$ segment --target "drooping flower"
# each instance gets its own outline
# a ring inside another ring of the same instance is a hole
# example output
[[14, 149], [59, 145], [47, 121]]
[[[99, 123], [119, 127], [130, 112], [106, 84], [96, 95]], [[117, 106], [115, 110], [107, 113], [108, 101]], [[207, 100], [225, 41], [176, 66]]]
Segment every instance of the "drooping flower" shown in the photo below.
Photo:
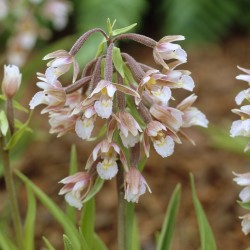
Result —
[[83, 205], [82, 203], [84, 199], [88, 193], [92, 184], [92, 180], [90, 174], [86, 172], [79, 172], [75, 174], [65, 178], [58, 183], [60, 183], [64, 184], [64, 187], [59, 191], [59, 195], [65, 195], [65, 199], [70, 205], [79, 209], [80, 210], [81, 209]]
[[236, 177], [233, 179], [238, 185], [243, 186], [250, 186], [250, 171], [249, 173], [245, 173], [241, 174], [233, 173]]
[[151, 193], [151, 191], [146, 181], [138, 169], [134, 167], [130, 167], [128, 172], [126, 172], [124, 182], [125, 195], [125, 199], [129, 202], [134, 202], [138, 203], [139, 197], [145, 193], [147, 188], [150, 193]]
[[40, 91], [35, 94], [29, 104], [31, 109], [33, 109], [37, 106], [41, 104], [45, 104], [48, 106], [42, 110], [42, 113], [44, 113], [61, 108], [64, 106], [66, 99], [66, 94], [64, 89], [61, 84], [53, 73], [51, 75], [51, 69], [53, 72], [53, 69], [49, 68], [45, 73], [45, 75], [40, 73], [38, 73], [38, 79], [42, 81], [37, 83], [37, 86], [44, 90]]
[[20, 86], [21, 82], [21, 78], [22, 76], [20, 72], [18, 67], [14, 65], [7, 65], [9, 66], [4, 65], [4, 77], [2, 83], [2, 91], [5, 96], [9, 99], [13, 98], [14, 96], [17, 92]]
[[127, 169], [127, 164], [124, 152], [121, 149], [118, 144], [117, 144], [113, 142], [109, 142], [108, 140], [104, 140], [97, 144], [89, 158], [87, 163], [86, 165], [86, 169], [90, 169], [93, 165], [94, 161], [95, 162], [97, 163], [96, 168], [97, 172], [101, 178], [106, 180], [111, 179], [117, 174], [118, 170], [118, 166], [116, 162], [119, 158], [122, 163], [125, 170]]
[[164, 60], [169, 60], [173, 59], [177, 60], [182, 63], [186, 62], [187, 60], [187, 56], [186, 52], [182, 49], [180, 45], [176, 44], [174, 44], [171, 42], [183, 40], [185, 39], [185, 37], [180, 35], [175, 35], [177, 36], [166, 36], [159, 41], [153, 51], [153, 54], [155, 62], [161, 65], [165, 68], [167, 69], [169, 68], [167, 64], [166, 64]]
[[250, 214], [247, 214], [238, 218], [242, 219], [241, 226], [242, 226], [242, 230], [245, 235], [249, 234], [250, 230]]

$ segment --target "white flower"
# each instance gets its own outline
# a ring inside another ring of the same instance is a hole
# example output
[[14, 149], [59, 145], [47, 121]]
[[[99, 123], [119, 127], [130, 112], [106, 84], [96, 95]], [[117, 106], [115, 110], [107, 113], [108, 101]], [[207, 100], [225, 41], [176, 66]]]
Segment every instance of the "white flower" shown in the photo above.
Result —
[[240, 193], [239, 196], [243, 203], [244, 202], [250, 202], [250, 186], [245, 187]]
[[153, 139], [153, 144], [155, 149], [158, 154], [165, 158], [173, 154], [174, 150], [174, 144], [175, 146], [174, 140], [169, 136], [164, 137], [166, 138], [162, 137], [158, 139], [154, 140]]
[[104, 98], [100, 100], [99, 100], [94, 103], [94, 107], [97, 114], [102, 118], [108, 119], [111, 115], [112, 113], [113, 103], [112, 99]]
[[243, 186], [250, 186], [250, 172], [247, 173], [239, 174], [233, 172], [233, 173], [236, 177], [233, 179], [238, 185]]
[[250, 135], [250, 119], [245, 119], [247, 120], [238, 120], [233, 122], [231, 128], [230, 133], [231, 137], [240, 136], [245, 136], [249, 137]]
[[118, 166], [116, 162], [113, 158], [109, 159], [105, 159], [101, 162], [98, 163], [96, 169], [97, 167], [97, 172], [101, 178], [105, 180], [109, 180], [111, 179], [117, 174], [118, 170]]
[[238, 218], [242, 219], [241, 226], [242, 226], [242, 230], [245, 235], [249, 234], [250, 230], [250, 214], [247, 214]]
[[20, 86], [21, 82], [21, 78], [22, 76], [20, 72], [18, 67], [14, 65], [7, 65], [9, 66], [4, 65], [4, 77], [2, 83], [2, 90], [4, 95], [8, 98], [13, 98]]

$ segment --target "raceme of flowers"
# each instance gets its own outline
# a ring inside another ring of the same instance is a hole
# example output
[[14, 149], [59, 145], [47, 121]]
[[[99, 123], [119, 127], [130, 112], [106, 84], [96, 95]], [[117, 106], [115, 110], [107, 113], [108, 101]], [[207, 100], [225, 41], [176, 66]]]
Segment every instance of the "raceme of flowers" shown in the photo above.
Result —
[[[124, 171], [124, 180], [125, 200], [137, 203], [139, 198], [149, 188], [146, 181], [138, 169], [138, 164], [143, 155], [149, 157], [151, 144], [160, 156], [167, 157], [173, 154], [175, 145], [181, 143], [183, 138], [191, 140], [183, 129], [195, 125], [207, 127], [208, 121], [203, 113], [193, 106], [197, 96], [192, 94], [178, 104], [175, 104], [174, 92], [178, 89], [182, 89], [192, 92], [194, 87], [194, 82], [189, 71], [176, 69], [178, 65], [186, 62], [188, 54], [178, 45], [173, 42], [184, 40], [184, 36], [166, 36], [158, 42], [145, 36], [131, 33], [109, 36], [101, 29], [96, 28], [87, 32], [80, 37], [69, 51], [59, 50], [45, 56], [43, 60], [49, 60], [45, 73], [38, 73], [38, 81], [37, 86], [42, 90], [35, 94], [30, 103], [31, 110], [41, 104], [45, 105], [41, 113], [49, 113], [50, 132], [61, 136], [69, 132], [73, 132], [83, 140], [92, 140], [106, 134], [95, 147], [86, 164], [86, 171], [77, 173], [60, 181], [65, 185], [61, 190], [59, 194], [65, 194], [66, 201], [80, 210], [83, 201], [90, 189], [97, 175], [104, 180], [112, 179], [120, 171]], [[120, 51], [117, 45], [119, 41], [125, 39], [129, 39], [152, 48], [154, 61], [163, 69], [159, 70], [139, 62], [129, 54]], [[76, 59], [76, 55], [90, 35], [97, 32], [101, 33], [106, 41], [101, 44], [98, 55], [81, 70]], [[73, 67], [73, 80], [66, 86], [59, 78]], [[96, 120], [102, 120], [104, 132], [93, 136]], [[129, 161], [126, 156], [125, 151], [129, 154]]]
[[[232, 137], [239, 136], [250, 137], [250, 104], [249, 106], [250, 98], [250, 88], [247, 88], [236, 95], [235, 100], [238, 105], [242, 105], [243, 102], [247, 102], [248, 105], [244, 105], [237, 109], [233, 109], [232, 112], [240, 116], [240, 119], [233, 122], [231, 128], [230, 133]], [[250, 173], [245, 173], [241, 174], [233, 173], [237, 176], [233, 179], [237, 184], [241, 186], [245, 186], [245, 188], [241, 191], [239, 195], [241, 202], [246, 204], [250, 202]], [[242, 230], [244, 234], [248, 234], [250, 231], [250, 214], [247, 214], [241, 217], [242, 221]], [[250, 85], [250, 70], [244, 68], [238, 67], [241, 70], [246, 74], [241, 74], [236, 77], [236, 79], [246, 81]], [[250, 145], [249, 142], [245, 148], [245, 151], [249, 150]]]
[[[65, 0], [30, 0], [25, 2], [21, 1], [14, 1], [0, 0], [0, 22], [1, 20], [0, 28], [1, 26], [0, 33], [4, 31], [11, 34], [7, 42], [7, 53], [6, 51], [7, 62], [21, 67], [26, 61], [30, 51], [33, 49], [38, 38], [45, 40], [50, 37], [51, 33], [49, 26], [45, 24], [50, 23], [55, 30], [61, 30], [65, 28], [68, 22], [69, 15], [72, 10], [72, 2]], [[14, 25], [12, 25], [14, 19], [15, 21]]]

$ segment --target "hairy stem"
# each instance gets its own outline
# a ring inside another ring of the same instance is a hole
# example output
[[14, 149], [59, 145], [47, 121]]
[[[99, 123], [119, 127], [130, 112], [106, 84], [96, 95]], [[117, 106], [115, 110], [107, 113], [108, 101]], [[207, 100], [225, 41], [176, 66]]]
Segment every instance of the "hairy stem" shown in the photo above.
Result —
[[5, 182], [10, 204], [10, 207], [12, 218], [13, 223], [15, 231], [16, 239], [18, 247], [18, 249], [22, 250], [23, 249], [22, 240], [23, 239], [22, 234], [22, 227], [20, 214], [19, 212], [17, 199], [15, 187], [13, 178], [13, 174], [10, 166], [9, 155], [9, 151], [4, 149], [5, 145], [4, 138], [1, 134], [0, 137], [0, 145], [2, 164], [3, 162], [4, 174]]
[[123, 172], [121, 167], [120, 166], [117, 176], [117, 186], [118, 204], [118, 238], [118, 250], [126, 250], [126, 220], [125, 216], [126, 210], [126, 201], [124, 198], [124, 191], [123, 176]]

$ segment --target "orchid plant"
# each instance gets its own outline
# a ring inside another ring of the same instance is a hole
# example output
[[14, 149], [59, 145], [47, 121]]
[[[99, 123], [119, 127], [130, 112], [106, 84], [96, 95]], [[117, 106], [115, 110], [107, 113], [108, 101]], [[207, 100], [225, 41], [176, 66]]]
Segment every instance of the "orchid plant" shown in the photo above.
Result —
[[[151, 192], [149, 186], [138, 167], [143, 157], [149, 157], [151, 141], [156, 152], [162, 157], [168, 157], [174, 153], [175, 144], [180, 144], [184, 138], [194, 143], [184, 131], [184, 129], [195, 125], [207, 127], [208, 122], [204, 114], [193, 105], [198, 96], [192, 94], [178, 104], [175, 104], [174, 92], [182, 89], [192, 92], [195, 85], [189, 71], [175, 69], [187, 61], [187, 53], [178, 45], [173, 42], [184, 40], [184, 36], [166, 36], [158, 42], [146, 36], [133, 33], [125, 33], [134, 25], [121, 29], [113, 29], [114, 24], [108, 23], [108, 33], [98, 27], [83, 34], [75, 43], [69, 51], [61, 50], [50, 53], [43, 58], [49, 61], [44, 74], [38, 73], [38, 81], [37, 86], [43, 90], [36, 93], [30, 102], [30, 108], [33, 109], [40, 104], [47, 105], [40, 113], [48, 113], [51, 133], [56, 133], [59, 137], [69, 132], [73, 132], [83, 140], [99, 140], [88, 159], [84, 170], [69, 176], [60, 181], [64, 185], [58, 194], [64, 195], [67, 202], [78, 209], [82, 209], [86, 197], [92, 189], [93, 185], [98, 179], [107, 180], [117, 177], [119, 200], [119, 220], [118, 243], [119, 249], [125, 249], [125, 239], [122, 228], [125, 224], [124, 211], [127, 202], [138, 202], [140, 196], [147, 191]], [[138, 61], [130, 55], [120, 50], [118, 42], [129, 39], [151, 48], [155, 63], [162, 69], [157, 69]], [[96, 57], [81, 69], [76, 58], [81, 48], [93, 33], [99, 33], [104, 37], [98, 49]], [[68, 84], [63, 83], [61, 76], [68, 72], [71, 66], [73, 67], [72, 81]], [[98, 119], [103, 123], [103, 129], [96, 135], [92, 135]]]
[[[248, 104], [240, 107], [240, 109], [233, 109], [232, 112], [240, 116], [241, 119], [233, 122], [231, 128], [230, 133], [232, 137], [239, 136], [250, 137], [250, 105]], [[234, 173], [235, 177], [234, 180], [237, 184], [241, 186], [245, 186], [243, 190], [240, 192], [239, 196], [241, 200], [239, 203], [243, 208], [249, 209], [250, 199], [250, 173], [244, 173], [242, 174]], [[245, 101], [248, 103], [250, 100], [250, 88], [246, 88], [248, 89], [243, 90], [237, 94], [235, 98], [236, 104], [241, 105]], [[250, 233], [250, 213], [240, 217], [242, 220], [241, 224], [243, 233], [246, 235]], [[245, 81], [250, 83], [250, 70], [241, 67], [237, 67], [245, 73], [237, 76], [236, 79]], [[250, 149], [250, 144], [248, 143], [243, 151], [246, 151]]]
[[[20, 127], [15, 125], [14, 106], [23, 109], [16, 103], [13, 107], [13, 99], [21, 83], [21, 75], [17, 66], [11, 65], [5, 67], [5, 72], [2, 84], [3, 99], [6, 103], [6, 109], [0, 113], [1, 149], [6, 185], [9, 197], [13, 224], [15, 228], [17, 248], [0, 232], [0, 247], [4, 246], [6, 249], [33, 250], [35, 245], [34, 241], [35, 195], [48, 209], [64, 229], [65, 233], [63, 237], [65, 249], [97, 249], [103, 250], [107, 249], [94, 230], [94, 197], [101, 189], [104, 182], [116, 178], [118, 199], [118, 250], [136, 249], [135, 245], [137, 232], [135, 228], [133, 204], [138, 203], [141, 196], [147, 192], [152, 192], [143, 174], [143, 167], [150, 154], [151, 144], [158, 155], [164, 158], [171, 156], [174, 152], [175, 144], [180, 144], [185, 138], [193, 144], [195, 143], [186, 133], [184, 129], [195, 125], [207, 128], [208, 121], [203, 113], [193, 105], [197, 97], [194, 93], [177, 103], [174, 93], [181, 89], [192, 92], [195, 86], [189, 71], [176, 68], [187, 61], [187, 55], [180, 45], [175, 43], [184, 39], [182, 35], [168, 36], [156, 41], [146, 36], [127, 32], [136, 25], [131, 25], [121, 29], [115, 29], [108, 18], [108, 33], [98, 27], [86, 32], [75, 42], [69, 51], [59, 50], [48, 54], [42, 59], [49, 60], [45, 73], [37, 73], [38, 80], [37, 85], [41, 90], [34, 95], [29, 104], [32, 110], [41, 105], [46, 106], [42, 109], [41, 114], [48, 114], [51, 134], [55, 134], [59, 137], [69, 133], [75, 133], [80, 140], [97, 142], [83, 169], [78, 170], [77, 166], [76, 154], [73, 148], [71, 155], [70, 174], [58, 182], [63, 185], [59, 191], [59, 195], [64, 195], [67, 203], [72, 206], [68, 213], [63, 211], [44, 193], [26, 177], [16, 169], [15, 173], [26, 185], [28, 197], [28, 209], [24, 228], [22, 224], [15, 192], [15, 184], [10, 165], [9, 152], [21, 137], [27, 127], [29, 120]], [[165, 219], [157, 245], [157, 250], [166, 250], [170, 249], [175, 219], [179, 205], [180, 197], [180, 186], [178, 185], [170, 199]], [[193, 179], [191, 175], [192, 193], [200, 230], [202, 249], [209, 245], [211, 250], [216, 250], [216, 246], [211, 229], [196, 194]], [[128, 39], [151, 48], [156, 67], [143, 64], [130, 55], [120, 50], [118, 42]], [[103, 38], [97, 50], [96, 56], [82, 68], [78, 63], [77, 56], [89, 37], [96, 33], [101, 34]], [[79, 223], [71, 213], [74, 208], [81, 210], [82, 217]], [[48, 240], [43, 238], [48, 249], [55, 249]], [[74, 72], [69, 81], [63, 75]], [[207, 232], [206, 239], [203, 238], [203, 231]], [[79, 232], [75, 224], [80, 225]]]

